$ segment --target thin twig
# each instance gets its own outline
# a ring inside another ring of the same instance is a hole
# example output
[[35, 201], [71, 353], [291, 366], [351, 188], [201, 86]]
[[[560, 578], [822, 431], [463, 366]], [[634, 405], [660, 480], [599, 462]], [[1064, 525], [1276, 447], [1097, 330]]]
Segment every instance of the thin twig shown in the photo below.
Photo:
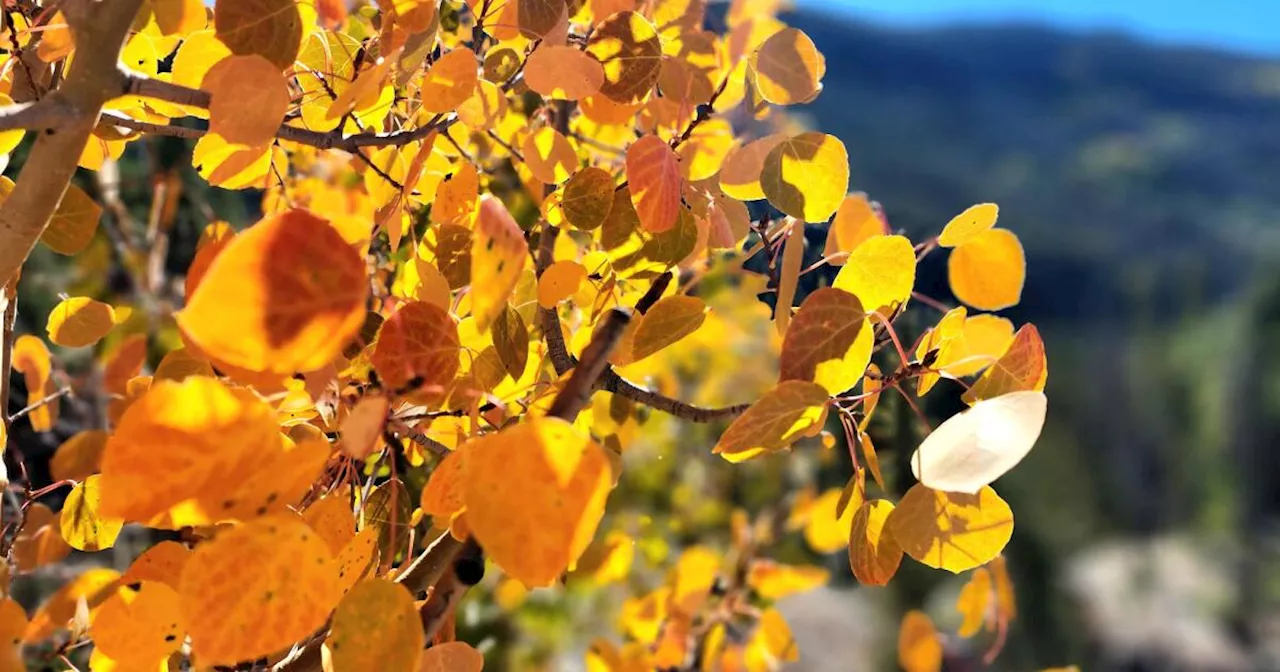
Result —
[[8, 421], [10, 424], [43, 407], [59, 399], [72, 393], [72, 388], [68, 386], [60, 389], [31, 404], [9, 416]]

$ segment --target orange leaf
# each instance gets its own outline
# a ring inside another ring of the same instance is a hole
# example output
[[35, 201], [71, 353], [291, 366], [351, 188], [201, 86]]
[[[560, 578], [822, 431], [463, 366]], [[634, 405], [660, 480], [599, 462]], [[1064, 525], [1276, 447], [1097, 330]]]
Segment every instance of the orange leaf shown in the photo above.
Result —
[[912, 610], [905, 615], [900, 625], [898, 640], [898, 657], [900, 666], [907, 672], [938, 672], [942, 669], [943, 655], [943, 648], [931, 619], [921, 611]]
[[804, 255], [805, 239], [804, 223], [789, 217], [789, 227], [783, 251], [775, 310], [775, 325], [779, 335], [784, 335], [790, 322], [793, 305]]
[[988, 606], [992, 597], [992, 581], [990, 573], [984, 568], [980, 567], [975, 569], [969, 580], [962, 589], [956, 603], [956, 607], [963, 617], [963, 622], [957, 633], [960, 637], [966, 638], [971, 637], [979, 632], [986, 618], [988, 611]]
[[93, 617], [92, 629], [94, 645], [113, 660], [133, 669], [156, 669], [167, 656], [181, 647], [186, 634], [180, 607], [180, 599], [174, 588], [161, 582], [140, 581], [117, 587], [102, 604]]
[[[562, 45], [542, 45], [530, 54], [525, 65], [524, 78], [530, 89], [551, 99], [576, 100], [590, 96], [600, 91], [605, 79], [604, 67], [595, 58], [574, 47]], [[563, 9], [563, 0], [558, 2]]]
[[450, 452], [433, 470], [421, 496], [421, 506], [424, 514], [437, 519], [434, 523], [437, 527], [442, 527], [450, 518], [464, 507], [463, 497], [462, 466], [462, 458], [458, 452]]
[[783, 134], [774, 134], [753, 141], [731, 151], [724, 161], [719, 177], [720, 185], [725, 194], [743, 201], [765, 199], [765, 194], [760, 182], [765, 160], [771, 151], [788, 137]]
[[471, 247], [470, 274], [472, 313], [478, 330], [485, 331], [504, 308], [528, 260], [528, 248], [521, 230], [503, 203], [487, 193], [481, 200], [477, 215], [475, 232]]
[[329, 223], [307, 211], [296, 209], [263, 219], [237, 237], [218, 255], [186, 308], [177, 315], [180, 328], [204, 352], [227, 363], [250, 371], [288, 374], [317, 370], [332, 361], [363, 324], [367, 286], [364, 261]]
[[297, 2], [293, 0], [218, 0], [214, 14], [214, 25], [218, 39], [228, 47], [234, 55], [259, 54], [282, 70], [292, 65], [298, 54], [303, 35], [303, 26]]
[[637, 11], [620, 11], [610, 16], [596, 25], [587, 46], [587, 52], [603, 65], [605, 80], [601, 88], [601, 94], [616, 103], [629, 104], [643, 100], [654, 86], [660, 73], [662, 52], [661, 40], [654, 26]]
[[476, 89], [478, 78], [478, 67], [475, 53], [471, 49], [464, 47], [457, 47], [448, 51], [432, 64], [425, 75], [420, 88], [420, 99], [423, 110], [435, 114], [442, 114], [452, 111], [473, 95]]
[[626, 153], [626, 172], [632, 201], [641, 224], [648, 232], [657, 233], [666, 231], [675, 226], [681, 203], [682, 180], [677, 156], [668, 144], [655, 135], [646, 135], [630, 145]]
[[[889, 234], [884, 220], [876, 212], [867, 199], [866, 195], [860, 193], [847, 196], [841, 203], [829, 228], [823, 256], [828, 257], [842, 253], [847, 254], [852, 252], [862, 243], [876, 236]], [[845, 265], [846, 257], [837, 257], [829, 261], [832, 266]]]
[[644, 314], [636, 327], [632, 342], [632, 352], [633, 361], [637, 361], [657, 352], [675, 343], [696, 331], [704, 323], [708, 309], [703, 301], [696, 297], [676, 295], [661, 299]]
[[278, 66], [258, 54], [231, 56], [217, 63], [205, 75], [200, 87], [211, 94], [209, 109], [209, 131], [221, 135], [227, 142], [253, 147], [269, 142], [274, 138], [290, 103], [288, 86]]
[[343, 451], [354, 459], [363, 460], [375, 450], [380, 442], [390, 406], [388, 398], [384, 396], [372, 395], [363, 397], [351, 410], [342, 423], [340, 431]]
[[79, 481], [99, 472], [102, 453], [108, 439], [107, 432], [100, 430], [85, 430], [74, 435], [59, 446], [50, 464], [51, 473], [54, 480], [74, 480]]
[[381, 326], [370, 360], [384, 383], [391, 389], [401, 389], [411, 382], [421, 381], [418, 387], [426, 385], [443, 387], [453, 380], [458, 371], [460, 350], [457, 326], [447, 311], [433, 304], [420, 301], [411, 301], [401, 305]]
[[953, 293], [963, 302], [976, 308], [995, 311], [1015, 305], [1019, 302], [1025, 280], [1026, 266], [1023, 248], [1016, 235], [1005, 229], [990, 229], [972, 236], [952, 251], [948, 261], [948, 277]]
[[470, 645], [464, 642], [456, 641], [435, 645], [423, 652], [421, 664], [417, 672], [481, 672], [484, 664], [484, 656]]
[[388, 580], [375, 578], [362, 581], [343, 597], [334, 614], [332, 628], [326, 640], [334, 670], [416, 670], [419, 666], [425, 644], [422, 626], [413, 597], [405, 587]]
[[[185, 565], [180, 583], [181, 610], [191, 636], [192, 652], [204, 665], [231, 665], [281, 651], [320, 628], [341, 597], [337, 565], [325, 541], [294, 515], [282, 514], [249, 522], [218, 534], [213, 540], [200, 545]], [[245, 567], [254, 567], [254, 572], [244, 572]]]
[[526, 164], [536, 179], [546, 184], [559, 184], [570, 178], [578, 168], [578, 158], [573, 146], [567, 138], [552, 127], [542, 127], [528, 134], [523, 143], [523, 154]]
[[145, 551], [133, 562], [123, 576], [121, 582], [127, 584], [142, 581], [160, 582], [176, 590], [179, 588], [182, 569], [191, 556], [193, 552], [177, 541], [161, 541]]
[[981, 400], [992, 398], [1017, 391], [1039, 391], [1044, 389], [1047, 381], [1047, 361], [1043, 342], [1036, 327], [1027, 323], [1020, 328], [1006, 351], [978, 380], [961, 398], [971, 405]]

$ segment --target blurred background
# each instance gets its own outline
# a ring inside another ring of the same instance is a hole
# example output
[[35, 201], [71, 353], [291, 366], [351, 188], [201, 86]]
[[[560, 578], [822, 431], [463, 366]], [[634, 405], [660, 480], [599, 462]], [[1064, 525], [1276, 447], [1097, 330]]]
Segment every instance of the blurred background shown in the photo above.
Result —
[[[1000, 204], [1000, 225], [1016, 232], [1025, 248], [1029, 272], [1021, 304], [1001, 314], [1039, 327], [1049, 355], [1049, 423], [1035, 451], [996, 486], [1014, 509], [1018, 525], [1005, 555], [1017, 587], [1018, 615], [994, 670], [1032, 670], [1075, 663], [1085, 670], [1280, 670], [1280, 2], [1273, 0], [801, 0], [782, 19], [808, 33], [826, 56], [825, 90], [812, 104], [790, 108], [801, 123], [842, 138], [852, 158], [851, 187], [882, 203], [890, 224], [919, 242], [969, 205], [989, 201]], [[611, 524], [638, 542], [631, 588], [651, 587], [684, 544], [724, 544], [732, 509], [766, 513], [796, 487], [841, 488], [851, 471], [846, 451], [809, 448], [731, 468], [707, 451], [722, 428], [691, 425], [650, 417], [611, 504]], [[795, 671], [893, 670], [897, 621], [906, 609], [924, 608], [946, 632], [960, 623], [953, 603], [964, 580], [907, 563], [889, 588], [861, 589], [852, 578], [844, 553], [815, 557], [799, 539], [783, 538], [771, 553], [782, 561], [822, 564], [832, 572], [832, 585], [780, 603], [802, 651]], [[582, 653], [593, 635], [619, 638], [609, 619], [630, 594], [571, 582], [568, 590], [529, 593], [489, 580], [490, 600], [469, 602], [459, 636], [511, 654], [493, 668], [582, 669]], [[215, 217], [241, 225], [254, 221], [259, 196], [211, 189], [190, 168], [188, 143], [170, 137], [132, 144], [114, 175], [125, 206], [145, 220], [158, 176], [183, 182], [166, 264], [174, 274], [185, 271], [202, 224]], [[696, 401], [741, 402], [743, 390], [769, 386], [777, 369], [749, 352], [724, 348], [723, 332], [708, 329], [653, 364], [680, 368]], [[19, 332], [38, 333], [59, 292], [93, 295], [128, 277], [111, 271], [111, 242], [100, 239], [75, 268], [39, 247], [24, 280]], [[871, 429], [896, 495], [911, 481], [904, 461], [921, 438], [909, 408], [887, 395]], [[745, 306], [740, 292], [709, 299], [727, 324], [771, 330], [764, 279], [761, 302]], [[80, 428], [70, 412], [55, 434], [37, 436], [15, 427], [15, 439], [34, 460]], [[944, 254], [933, 254], [921, 269], [919, 291], [949, 303]], [[948, 640], [948, 670], [980, 669], [986, 642]], [[940, 420], [960, 409], [959, 394], [945, 382], [924, 400], [929, 415]], [[927, 312], [905, 325], [910, 340], [938, 317]], [[810, 260], [818, 258], [825, 230], [810, 226]], [[832, 274], [813, 273], [807, 290], [830, 281]], [[82, 185], [96, 197], [104, 186], [89, 180]], [[15, 408], [26, 402], [16, 377]], [[734, 343], [753, 341], [738, 330]]]

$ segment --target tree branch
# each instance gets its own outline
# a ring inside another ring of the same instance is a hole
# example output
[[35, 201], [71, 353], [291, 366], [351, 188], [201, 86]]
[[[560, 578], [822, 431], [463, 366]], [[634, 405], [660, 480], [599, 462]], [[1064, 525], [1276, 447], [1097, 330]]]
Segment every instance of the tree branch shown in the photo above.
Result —
[[708, 408], [687, 403], [644, 388], [622, 377], [614, 371], [610, 370], [605, 372], [598, 384], [599, 388], [632, 400], [636, 402], [685, 420], [702, 423], [734, 418], [746, 411], [750, 407], [750, 403], [718, 408]]
[[64, 85], [36, 105], [49, 105], [54, 116], [66, 115], [66, 121], [57, 128], [44, 128], [35, 143], [12, 192], [0, 209], [0, 282], [5, 282], [17, 273], [47, 225], [76, 170], [78, 161], [96, 124], [103, 104], [124, 90], [121, 71], [117, 69], [120, 51], [143, 0], [113, 0], [106, 2], [87, 0], [70, 0], [62, 6], [79, 48]]

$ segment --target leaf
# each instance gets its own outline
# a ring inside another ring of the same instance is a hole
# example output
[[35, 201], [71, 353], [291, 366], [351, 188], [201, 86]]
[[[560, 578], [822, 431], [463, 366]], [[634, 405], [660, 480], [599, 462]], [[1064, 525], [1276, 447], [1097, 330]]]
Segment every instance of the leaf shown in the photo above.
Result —
[[361, 398], [351, 409], [346, 417], [342, 422], [340, 430], [341, 446], [344, 453], [357, 460], [364, 460], [379, 446], [390, 408], [390, 402], [387, 397], [379, 395], [369, 395]]
[[471, 250], [470, 273], [472, 312], [478, 330], [483, 332], [503, 310], [527, 262], [528, 250], [523, 233], [503, 203], [487, 193], [481, 198]]
[[56, 253], [69, 256], [77, 254], [84, 250], [94, 238], [103, 209], [87, 194], [75, 184], [70, 184], [40, 238], [43, 243]]
[[191, 376], [215, 377], [212, 366], [205, 360], [196, 356], [185, 348], [177, 348], [167, 353], [157, 366], [152, 377], [153, 382], [168, 380], [176, 382], [180, 382]]
[[184, 567], [180, 582], [181, 612], [191, 636], [192, 653], [204, 665], [231, 665], [276, 653], [311, 634], [323, 624], [341, 596], [336, 563], [324, 540], [293, 515], [281, 514], [251, 521], [223, 532], [199, 546]]
[[457, 641], [434, 645], [423, 653], [419, 672], [481, 672], [484, 664], [484, 657], [475, 648], [464, 642]]
[[960, 637], [967, 638], [971, 637], [979, 632], [985, 620], [988, 609], [988, 605], [993, 595], [991, 574], [984, 568], [978, 567], [972, 574], [969, 580], [961, 590], [956, 607], [963, 617], [963, 622], [957, 633]]
[[72, 547], [80, 551], [92, 552], [112, 548], [123, 526], [123, 519], [104, 516], [100, 510], [101, 494], [100, 488], [101, 476], [94, 475], [77, 484], [68, 495], [63, 507], [60, 518], [60, 531], [63, 538]]
[[[578, 100], [598, 93], [605, 81], [604, 67], [592, 56], [576, 48], [565, 45], [548, 45], [544, 44], [535, 49], [529, 56], [525, 65], [524, 80], [530, 89], [549, 98], [559, 100]], [[562, 7], [564, 0], [558, 0]]]
[[457, 451], [448, 454], [432, 471], [426, 486], [422, 491], [421, 506], [423, 513], [438, 520], [433, 521], [436, 527], [445, 527], [451, 518], [465, 507], [463, 499], [463, 459]]
[[368, 579], [357, 584], [339, 603], [333, 617], [333, 627], [325, 641], [329, 651], [334, 672], [373, 670], [418, 670], [426, 641], [413, 597], [405, 587], [385, 579]]
[[[847, 255], [864, 242], [874, 237], [889, 234], [885, 223], [872, 207], [865, 194], [860, 193], [847, 196], [841, 203], [829, 227], [824, 252], [824, 258], [843, 253]], [[846, 263], [846, 257], [837, 257], [829, 261], [830, 265], [841, 266]]]
[[886, 528], [886, 522], [895, 508], [891, 501], [881, 499], [863, 502], [854, 515], [849, 540], [849, 558], [851, 570], [859, 582], [865, 585], [884, 586], [896, 574], [903, 555], [902, 549]]
[[147, 521], [178, 506], [196, 507], [211, 515], [218, 515], [229, 507], [227, 485], [240, 482], [259, 469], [265, 454], [281, 445], [273, 410], [252, 394], [233, 391], [215, 378], [191, 377], [182, 382], [158, 381], [125, 411], [102, 454], [102, 514], [137, 521]]
[[523, 155], [527, 166], [537, 180], [547, 184], [561, 184], [570, 178], [578, 169], [578, 157], [574, 147], [566, 137], [553, 128], [544, 126], [527, 134], [523, 143]]
[[879, 464], [878, 457], [873, 443], [869, 434], [866, 433], [865, 429], [860, 429], [857, 437], [867, 464], [867, 468], [871, 473], [875, 482], [883, 491], [885, 488], [885, 484]]
[[289, 374], [316, 370], [331, 362], [359, 329], [364, 319], [367, 286], [364, 261], [328, 222], [305, 210], [296, 209], [265, 218], [233, 239], [215, 260], [186, 308], [176, 315], [180, 328], [202, 351], [224, 362], [250, 371]]
[[470, 441], [459, 449], [463, 460], [463, 496], [472, 533], [486, 552], [507, 574], [529, 587], [552, 585], [563, 572], [572, 568], [593, 537], [604, 511], [605, 501], [614, 481], [612, 465], [603, 448], [562, 419], [534, 416], [521, 423]]
[[60, 588], [44, 602], [32, 617], [23, 636], [23, 641], [27, 643], [35, 642], [48, 638], [60, 629], [66, 628], [76, 613], [77, 605], [83, 601], [92, 609], [112, 594], [121, 574], [115, 570], [100, 568], [89, 569], [78, 575]]
[[[52, 364], [49, 351], [43, 341], [33, 335], [21, 335], [13, 342], [12, 359], [12, 367], [23, 374], [25, 385], [29, 394], [36, 398], [43, 398], [54, 394], [56, 390], [52, 377]], [[42, 432], [51, 430], [58, 416], [59, 404], [58, 399], [54, 400], [30, 412], [26, 417], [35, 431]], [[55, 307], [54, 314], [58, 313]]]
[[909, 240], [901, 235], [877, 236], [865, 241], [852, 252], [833, 282], [833, 286], [855, 295], [868, 312], [879, 312], [884, 318], [889, 318], [895, 310], [909, 299], [915, 282], [916, 263], [914, 250]]
[[786, 28], [773, 34], [751, 54], [748, 64], [748, 74], [756, 90], [763, 99], [774, 104], [787, 105], [809, 101], [822, 89], [821, 83], [826, 67], [825, 60], [807, 34], [795, 28]]
[[965, 402], [972, 405], [983, 399], [988, 399], [1019, 391], [1042, 391], [1047, 383], [1047, 362], [1043, 343], [1036, 327], [1026, 323], [1018, 331], [1009, 347], [962, 397]]
[[869, 363], [874, 342], [873, 330], [867, 325], [862, 305], [854, 295], [839, 289], [824, 287], [810, 294], [801, 306], [784, 337], [780, 359], [780, 380], [802, 380], [816, 382], [834, 396], [852, 388], [862, 377]]
[[457, 326], [448, 312], [438, 306], [420, 301], [411, 301], [403, 304], [381, 325], [370, 360], [384, 384], [391, 389], [402, 389], [412, 381], [421, 386], [438, 386], [442, 388], [450, 383], [458, 372], [461, 352]]
[[768, 452], [774, 452], [785, 448], [795, 441], [820, 427], [825, 415], [829, 394], [819, 385], [801, 380], [789, 380], [781, 383], [754, 403], [727, 428], [713, 450], [713, 454], [719, 454], [730, 462], [740, 462]]
[[777, 599], [819, 588], [830, 580], [830, 573], [821, 567], [811, 566], [783, 565], [764, 558], [753, 562], [748, 573], [747, 582], [760, 596], [766, 599]]
[[164, 583], [152, 581], [140, 581], [116, 588], [93, 615], [92, 630], [94, 645], [113, 660], [131, 669], [156, 669], [164, 659], [182, 646], [186, 633], [180, 608], [180, 598], [174, 588]]
[[949, 221], [938, 238], [938, 244], [943, 247], [950, 248], [958, 247], [973, 239], [978, 235], [990, 229], [996, 224], [998, 217], [998, 205], [994, 203], [981, 203], [970, 207]]
[[630, 145], [626, 153], [626, 172], [632, 202], [642, 227], [653, 233], [660, 233], [671, 229], [676, 223], [681, 203], [682, 182], [678, 158], [670, 146], [655, 135], [646, 135]]
[[898, 664], [907, 672], [940, 672], [942, 668], [944, 650], [932, 621], [924, 612], [913, 610], [905, 614], [900, 624], [898, 638]]
[[774, 147], [765, 157], [760, 178], [761, 187], [770, 203], [786, 214], [808, 222], [823, 222], [836, 212], [848, 188], [849, 174], [849, 158], [843, 142], [833, 136], [814, 132], [808, 132], [786, 139]]
[[0, 668], [15, 670], [25, 669], [21, 648], [23, 634], [30, 625], [25, 611], [21, 605], [10, 598], [4, 598], [0, 603]]
[[594, 166], [588, 166], [575, 173], [564, 185], [561, 207], [566, 221], [577, 229], [586, 231], [598, 229], [608, 220], [614, 199], [614, 178], [609, 172]]
[[512, 380], [521, 380], [527, 367], [529, 352], [529, 330], [518, 312], [508, 304], [494, 321], [490, 333], [497, 355], [505, 370]]
[[104, 380], [104, 389], [108, 392], [114, 394], [123, 394], [128, 380], [139, 374], [147, 356], [147, 338], [145, 334], [133, 334], [128, 336], [106, 357], [103, 376]]
[[600, 93], [615, 103], [626, 104], [642, 101], [650, 92], [657, 80], [661, 66], [662, 48], [659, 36], [653, 25], [638, 12], [630, 11], [620, 11], [608, 17], [596, 25], [585, 50], [603, 65], [604, 73], [604, 82], [600, 88]]
[[179, 542], [166, 540], [159, 542], [142, 553], [130, 566], [121, 579], [121, 583], [128, 584], [144, 581], [157, 582], [167, 585], [176, 591], [180, 586], [181, 572], [193, 552]]
[[252, 147], [270, 142], [275, 136], [290, 105], [288, 86], [278, 66], [257, 54], [227, 57], [208, 70], [200, 87], [210, 93], [209, 118], [209, 131], [220, 135], [228, 142]]
[[784, 335], [790, 323], [791, 314], [804, 255], [805, 239], [804, 224], [789, 217], [790, 224], [783, 250], [775, 311], [775, 324], [779, 335]]
[[854, 510], [858, 509], [866, 499], [866, 486], [865, 479], [866, 469], [861, 466], [857, 466], [854, 473], [850, 478], [845, 487], [841, 492], [835, 508], [837, 518], [843, 517], [846, 511], [851, 505]]
[[946, 420], [927, 436], [911, 458], [912, 473], [921, 483], [933, 489], [974, 494], [1016, 466], [1032, 449], [1044, 425], [1047, 403], [1045, 395], [1039, 391], [1019, 391], [979, 401], [970, 408]]
[[663, 298], [653, 305], [640, 319], [633, 338], [632, 355], [636, 362], [675, 343], [696, 331], [704, 323], [708, 309], [703, 301], [696, 297], [676, 295]]
[[804, 537], [807, 544], [816, 552], [822, 554], [831, 553], [846, 548], [849, 542], [852, 517], [852, 510], [846, 508], [843, 512], [839, 510], [839, 501], [843, 494], [841, 489], [832, 488], [825, 491], [809, 505], [804, 524]]
[[[1012, 322], [1007, 319], [987, 314], [983, 314], [967, 317], [967, 310], [962, 306], [947, 313], [921, 343], [916, 352], [917, 358], [922, 359], [930, 351], [936, 351], [931, 368], [956, 378], [978, 373], [992, 364], [1008, 349], [1014, 337]], [[939, 373], [926, 373], [917, 379], [917, 393], [922, 396], [940, 379]]]
[[305, 521], [326, 543], [336, 557], [355, 536], [356, 521], [353, 513], [349, 495], [340, 490], [315, 501], [302, 512]]
[[107, 432], [100, 430], [84, 430], [74, 435], [59, 446], [50, 463], [51, 474], [54, 481], [65, 480], [81, 481], [100, 471], [101, 456], [109, 436]]
[[477, 169], [471, 162], [463, 160], [456, 171], [439, 184], [431, 210], [432, 221], [444, 224], [461, 223], [470, 217], [476, 206], [480, 191], [480, 183]]
[[485, 79], [478, 79], [477, 87], [471, 96], [457, 107], [456, 111], [460, 120], [470, 128], [495, 128], [506, 116], [509, 105], [504, 91], [495, 84]]
[[217, 0], [214, 10], [214, 25], [218, 39], [226, 45], [236, 55], [259, 54], [282, 70], [292, 65], [301, 45], [303, 34], [303, 26], [297, 3], [293, 0]]
[[60, 514], [56, 514], [45, 505], [40, 503], [35, 503], [28, 507], [26, 522], [13, 544], [13, 555], [15, 568], [18, 573], [28, 572], [43, 566], [59, 562], [70, 554], [71, 548], [62, 537], [60, 530]]
[[370, 526], [362, 530], [353, 537], [336, 557], [337, 572], [340, 591], [344, 595], [349, 591], [374, 568], [378, 555], [378, 548], [379, 530]]
[[115, 327], [115, 313], [111, 306], [86, 297], [73, 297], [62, 300], [51, 312], [46, 326], [50, 341], [58, 345], [74, 348], [89, 346], [97, 342]]
[[729, 196], [742, 201], [765, 199], [766, 195], [761, 185], [761, 178], [766, 158], [773, 149], [789, 137], [783, 134], [772, 134], [732, 150], [725, 158], [719, 177], [720, 188]]
[[376, 529], [378, 534], [378, 549], [385, 562], [395, 554], [406, 551], [410, 538], [410, 521], [413, 509], [413, 501], [403, 481], [397, 478], [387, 481], [375, 488], [364, 503], [360, 510], [360, 529]]
[[919, 483], [908, 490], [888, 519], [888, 530], [907, 554], [925, 565], [957, 573], [982, 565], [998, 555], [1010, 539], [1014, 526], [1013, 515], [1007, 503], [988, 485], [975, 494], [951, 493], [933, 490]]
[[546, 269], [538, 279], [538, 302], [541, 307], [547, 309], [554, 309], [560, 302], [565, 300], [577, 293], [581, 284], [587, 277], [587, 271], [579, 262], [567, 260], [562, 260], [554, 263]]
[[432, 64], [426, 73], [420, 87], [420, 98], [423, 110], [435, 114], [442, 114], [452, 111], [473, 95], [476, 89], [478, 78], [478, 69], [476, 55], [471, 49], [460, 46], [446, 52]]
[[1016, 235], [1006, 229], [990, 229], [972, 236], [952, 251], [948, 261], [948, 278], [953, 293], [963, 302], [976, 308], [994, 311], [1015, 305], [1019, 302], [1025, 280], [1026, 266], [1023, 248]]
[[1016, 617], [1017, 612], [1016, 603], [1016, 595], [1012, 581], [1008, 573], [1007, 564], [1003, 556], [998, 556], [991, 561], [988, 566], [993, 578], [996, 600], [996, 605], [999, 616], [1007, 621], [1011, 620]]

